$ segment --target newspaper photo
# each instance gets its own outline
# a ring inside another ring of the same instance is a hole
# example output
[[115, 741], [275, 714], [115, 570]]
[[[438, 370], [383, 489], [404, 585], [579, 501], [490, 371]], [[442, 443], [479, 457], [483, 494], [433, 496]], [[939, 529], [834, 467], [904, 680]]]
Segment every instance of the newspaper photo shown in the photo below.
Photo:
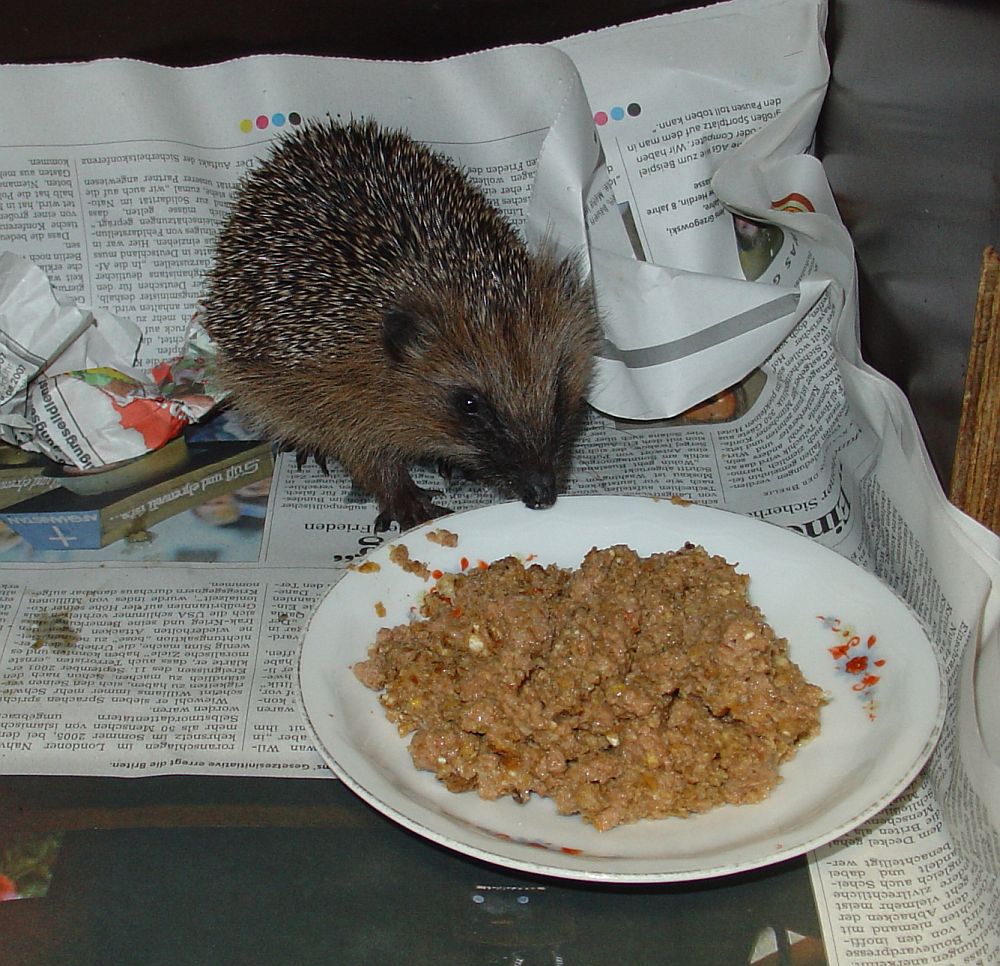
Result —
[[[736, 0], [535, 46], [514, 46], [422, 64], [267, 54], [184, 70], [130, 60], [0, 67], [0, 547], [0, 772], [13, 775], [256, 775], [329, 777], [327, 766], [308, 739], [295, 698], [298, 650], [307, 619], [336, 580], [397, 532], [376, 531], [377, 504], [332, 461], [327, 472], [247, 430], [212, 379], [212, 344], [197, 322], [215, 239], [237, 185], [280, 137], [313, 119], [375, 118], [454, 160], [533, 246], [545, 240], [583, 262], [604, 328], [584, 427], [566, 493], [673, 496], [755, 517], [832, 549], [883, 580], [918, 615], [934, 646], [949, 691], [944, 730], [929, 763], [905, 793], [855, 830], [808, 855], [809, 871], [830, 964], [1000, 963], [1000, 539], [947, 503], [904, 394], [861, 358], [854, 250], [820, 161], [809, 152], [829, 79], [825, 0]], [[500, 501], [497, 492], [420, 466], [413, 477], [455, 512]]]

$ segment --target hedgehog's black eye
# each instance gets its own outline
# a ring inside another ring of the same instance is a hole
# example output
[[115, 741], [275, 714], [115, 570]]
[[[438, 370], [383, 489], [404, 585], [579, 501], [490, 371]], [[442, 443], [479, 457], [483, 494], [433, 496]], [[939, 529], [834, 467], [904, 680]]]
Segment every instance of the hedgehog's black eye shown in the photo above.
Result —
[[456, 410], [460, 415], [468, 417], [475, 417], [479, 415], [481, 410], [481, 401], [479, 395], [468, 389], [457, 390], [454, 396], [453, 403]]

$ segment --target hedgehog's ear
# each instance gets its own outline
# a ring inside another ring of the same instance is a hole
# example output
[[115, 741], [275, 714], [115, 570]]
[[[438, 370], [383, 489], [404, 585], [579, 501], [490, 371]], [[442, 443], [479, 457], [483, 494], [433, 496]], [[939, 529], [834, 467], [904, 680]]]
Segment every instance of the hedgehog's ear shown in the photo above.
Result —
[[412, 351], [420, 341], [420, 325], [418, 319], [411, 313], [398, 307], [394, 307], [387, 310], [383, 316], [382, 327], [383, 345], [388, 356], [393, 363], [400, 364]]
[[570, 299], [577, 299], [584, 287], [581, 270], [581, 256], [575, 252], [559, 257], [549, 242], [543, 242], [536, 259], [537, 277], [543, 285], [552, 286], [555, 291]]
[[558, 263], [557, 272], [559, 281], [565, 294], [570, 298], [577, 297], [581, 290], [581, 273], [580, 258], [578, 254], [573, 253], [566, 256]]

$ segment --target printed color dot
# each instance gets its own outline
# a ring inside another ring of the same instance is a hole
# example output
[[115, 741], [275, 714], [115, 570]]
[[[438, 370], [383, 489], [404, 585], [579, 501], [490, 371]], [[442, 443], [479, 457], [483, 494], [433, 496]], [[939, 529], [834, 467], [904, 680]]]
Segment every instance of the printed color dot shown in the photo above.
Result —
[[625, 115], [624, 109], [619, 106], [613, 107], [610, 113], [613, 120], [618, 121], [622, 120]]
[[597, 125], [600, 126], [607, 124], [608, 120], [608, 115], [602, 111], [597, 111], [594, 116], [594, 120]]
[[628, 105], [626, 109], [629, 116], [632, 117], [638, 117], [641, 113], [641, 106], [637, 103], [633, 102]]
[[255, 129], [264, 130], [271, 126], [280, 128], [286, 124], [297, 125], [303, 122], [301, 115], [296, 112], [290, 112], [286, 114], [282, 112], [276, 112], [270, 116], [262, 114], [252, 118], [244, 118], [239, 121], [239, 128], [244, 134], [252, 133]]

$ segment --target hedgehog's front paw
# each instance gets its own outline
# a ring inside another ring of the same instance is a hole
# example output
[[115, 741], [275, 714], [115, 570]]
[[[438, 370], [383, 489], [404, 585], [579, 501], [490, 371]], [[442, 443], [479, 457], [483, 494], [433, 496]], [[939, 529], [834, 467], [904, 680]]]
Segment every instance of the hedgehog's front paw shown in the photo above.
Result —
[[375, 521], [375, 532], [384, 532], [388, 530], [394, 520], [398, 522], [401, 532], [427, 521], [451, 513], [450, 509], [434, 504], [432, 497], [441, 495], [439, 491], [427, 490], [419, 487], [411, 481], [409, 487], [402, 488], [385, 498], [379, 500], [380, 511]]
[[317, 449], [307, 448], [300, 448], [291, 443], [281, 442], [279, 445], [279, 452], [295, 452], [296, 465], [299, 470], [303, 468], [311, 457], [314, 460], [318, 467], [325, 475], [329, 475], [329, 469], [327, 463], [327, 456]]

